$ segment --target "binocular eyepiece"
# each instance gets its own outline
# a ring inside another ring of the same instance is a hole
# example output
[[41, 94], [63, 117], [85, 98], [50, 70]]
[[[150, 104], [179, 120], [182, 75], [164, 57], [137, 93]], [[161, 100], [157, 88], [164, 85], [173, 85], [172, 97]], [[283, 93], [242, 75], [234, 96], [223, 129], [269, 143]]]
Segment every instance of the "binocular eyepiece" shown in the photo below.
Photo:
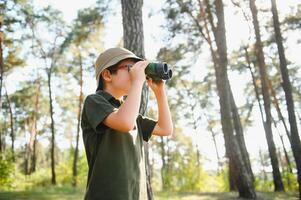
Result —
[[172, 71], [167, 64], [167, 63], [162, 62], [164, 63], [149, 63], [145, 70], [145, 74], [148, 75], [146, 76], [151, 78], [155, 81], [162, 80], [168, 80], [172, 78]]

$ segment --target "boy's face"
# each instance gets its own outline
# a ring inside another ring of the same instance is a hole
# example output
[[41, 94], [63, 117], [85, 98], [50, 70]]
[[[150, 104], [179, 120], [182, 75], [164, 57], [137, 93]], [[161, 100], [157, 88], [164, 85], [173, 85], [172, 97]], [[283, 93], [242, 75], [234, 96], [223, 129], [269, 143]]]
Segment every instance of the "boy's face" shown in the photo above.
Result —
[[131, 85], [131, 81], [129, 71], [129, 66], [131, 66], [138, 62], [133, 59], [126, 59], [122, 61], [118, 64], [118, 65], [115, 73], [112, 73], [112, 77], [111, 86], [117, 91], [123, 94], [123, 95], [127, 95], [130, 89]]

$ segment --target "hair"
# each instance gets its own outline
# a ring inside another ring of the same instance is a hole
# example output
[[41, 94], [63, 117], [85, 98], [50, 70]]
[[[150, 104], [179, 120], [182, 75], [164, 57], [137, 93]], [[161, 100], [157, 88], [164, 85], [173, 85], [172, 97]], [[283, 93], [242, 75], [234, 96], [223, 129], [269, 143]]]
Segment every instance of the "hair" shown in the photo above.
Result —
[[[104, 81], [101, 73], [100, 72], [98, 86], [96, 90], [96, 91], [103, 90], [104, 88]], [[116, 74], [117, 72], [116, 70], [120, 62], [118, 62], [118, 63], [107, 68], [105, 69], [110, 70], [108, 71], [112, 74]]]

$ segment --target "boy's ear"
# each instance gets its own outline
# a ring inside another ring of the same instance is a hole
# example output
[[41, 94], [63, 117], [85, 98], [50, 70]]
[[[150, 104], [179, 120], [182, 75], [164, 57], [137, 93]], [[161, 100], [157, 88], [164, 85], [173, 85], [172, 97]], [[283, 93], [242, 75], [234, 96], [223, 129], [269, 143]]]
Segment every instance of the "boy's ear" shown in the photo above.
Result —
[[101, 73], [101, 75], [103, 79], [104, 80], [108, 82], [110, 82], [112, 78], [110, 71], [106, 69], [104, 69]]

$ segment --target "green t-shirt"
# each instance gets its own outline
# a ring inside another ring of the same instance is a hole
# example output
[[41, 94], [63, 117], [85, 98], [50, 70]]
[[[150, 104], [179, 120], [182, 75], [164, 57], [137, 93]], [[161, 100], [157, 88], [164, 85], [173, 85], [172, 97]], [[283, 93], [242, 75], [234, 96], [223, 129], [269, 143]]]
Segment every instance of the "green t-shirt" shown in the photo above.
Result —
[[123, 133], [105, 126], [102, 122], [106, 117], [120, 106], [122, 102], [116, 99], [108, 93], [104, 91], [99, 91], [86, 97], [83, 109], [81, 125], [83, 133], [83, 139], [89, 168], [87, 185], [85, 197], [86, 200], [106, 199], [115, 200], [141, 200], [147, 199], [144, 156], [143, 141], [148, 141], [157, 121], [138, 115], [135, 128], [128, 133]]

